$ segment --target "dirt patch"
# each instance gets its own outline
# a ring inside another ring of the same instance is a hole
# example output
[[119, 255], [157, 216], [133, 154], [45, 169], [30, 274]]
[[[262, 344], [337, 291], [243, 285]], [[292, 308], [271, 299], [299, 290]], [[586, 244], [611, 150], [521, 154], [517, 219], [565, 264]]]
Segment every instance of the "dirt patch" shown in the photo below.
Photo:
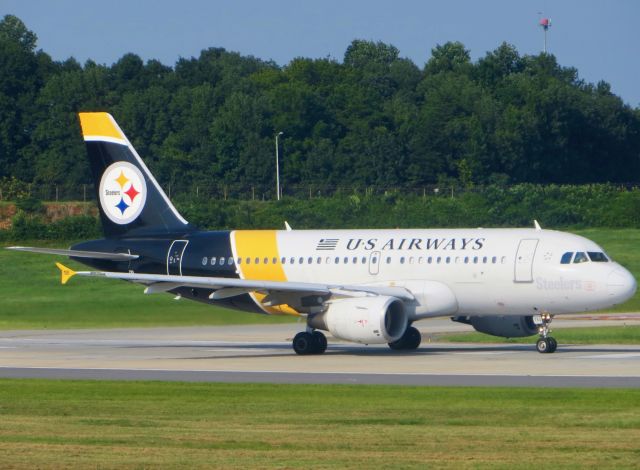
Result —
[[[54, 222], [68, 217], [85, 215], [96, 216], [98, 213], [96, 205], [86, 203], [68, 202], [62, 203], [44, 203], [44, 220], [48, 223]], [[15, 204], [0, 204], [0, 230], [6, 230], [12, 228], [12, 218], [17, 214], [17, 208]]]

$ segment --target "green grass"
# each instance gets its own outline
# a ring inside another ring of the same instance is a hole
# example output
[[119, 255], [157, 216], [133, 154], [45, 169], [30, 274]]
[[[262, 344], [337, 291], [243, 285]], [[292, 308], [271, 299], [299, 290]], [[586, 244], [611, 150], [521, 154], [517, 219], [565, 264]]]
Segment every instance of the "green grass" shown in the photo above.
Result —
[[[640, 344], [640, 326], [632, 325], [634, 326], [616, 326], [596, 327], [574, 328], [563, 328], [553, 329], [552, 335], [561, 344]], [[533, 342], [532, 337], [506, 339], [475, 332], [469, 333], [438, 335], [436, 341], [480, 343], [524, 343], [529, 344]]]
[[[65, 285], [60, 285], [60, 274], [53, 262], [60, 261], [74, 269], [88, 269], [63, 257], [0, 250], [0, 329], [38, 329], [169, 326], [213, 325], [286, 322], [296, 321], [291, 317], [271, 316], [236, 311], [185, 300], [176, 301], [171, 294], [143, 295], [144, 286], [113, 280], [82, 278], [74, 278]], [[39, 242], [38, 246], [68, 247], [68, 243]]]
[[[287, 322], [295, 320], [288, 317], [276, 317], [237, 312], [184, 300], [174, 301], [169, 294], [142, 295], [143, 287], [118, 281], [83, 278], [72, 279], [68, 285], [60, 286], [59, 275], [53, 261], [68, 262], [64, 257], [60, 257], [14, 252], [0, 249], [0, 329], [77, 328], [110, 327], [216, 325], [229, 324]], [[589, 229], [576, 232], [601, 244], [613, 258], [631, 270], [640, 279], [640, 229]], [[640, 311], [640, 292], [630, 300], [612, 310], [617, 312]], [[67, 247], [69, 242], [32, 242], [33, 245]], [[69, 262], [69, 266], [82, 269], [81, 265]]]
[[3, 468], [89, 467], [94, 468], [373, 468], [493, 468], [514, 469], [552, 466], [556, 468], [637, 468], [640, 456], [640, 390], [608, 389], [562, 389], [548, 390], [520, 388], [450, 388], [367, 386], [218, 384], [143, 382], [0, 380], [0, 452]]

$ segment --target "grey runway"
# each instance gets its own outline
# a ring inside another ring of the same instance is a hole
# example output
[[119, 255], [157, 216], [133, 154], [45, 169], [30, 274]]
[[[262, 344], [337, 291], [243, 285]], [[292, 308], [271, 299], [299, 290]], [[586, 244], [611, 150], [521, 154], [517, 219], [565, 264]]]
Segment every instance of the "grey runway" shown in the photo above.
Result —
[[[48, 331], [44, 330], [0, 332], [0, 377], [111, 380], [149, 380], [207, 382], [249, 382], [327, 384], [379, 384], [459, 386], [610, 387], [640, 387], [640, 346], [606, 345], [581, 346], [561, 344], [555, 354], [538, 354], [532, 344], [462, 344], [440, 343], [430, 336], [435, 332], [462, 331], [469, 327], [444, 320], [429, 320], [420, 324], [424, 339], [422, 346], [415, 352], [392, 351], [385, 345], [369, 346], [340, 342], [330, 337], [328, 351], [322, 356], [297, 356], [291, 349], [290, 339], [303, 327], [299, 324], [210, 327]], [[638, 323], [637, 317], [627, 322]]]

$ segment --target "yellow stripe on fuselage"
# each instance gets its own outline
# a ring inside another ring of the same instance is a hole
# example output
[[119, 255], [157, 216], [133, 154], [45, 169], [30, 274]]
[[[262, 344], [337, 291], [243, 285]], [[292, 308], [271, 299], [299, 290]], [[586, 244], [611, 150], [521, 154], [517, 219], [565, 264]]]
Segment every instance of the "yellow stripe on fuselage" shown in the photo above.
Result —
[[[257, 230], [253, 231], [233, 231], [234, 236], [236, 256], [241, 258], [241, 263], [237, 265], [244, 279], [251, 280], [288, 281], [281, 262], [277, 242], [277, 234], [275, 230]], [[279, 314], [300, 315], [294, 309], [287, 305], [272, 307], [260, 306], [270, 314]], [[260, 304], [266, 295], [254, 291], [253, 295]]]
[[83, 136], [85, 138], [105, 137], [125, 141], [125, 137], [109, 114], [104, 112], [98, 112], [84, 113], [79, 113], [79, 115]]

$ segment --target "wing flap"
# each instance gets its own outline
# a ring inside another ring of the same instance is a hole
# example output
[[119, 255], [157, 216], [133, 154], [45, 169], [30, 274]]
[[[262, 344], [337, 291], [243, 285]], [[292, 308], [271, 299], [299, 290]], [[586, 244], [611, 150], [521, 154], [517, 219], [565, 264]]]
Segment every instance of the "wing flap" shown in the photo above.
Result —
[[189, 276], [92, 271], [80, 271], [75, 274], [82, 276], [113, 278], [148, 284], [152, 291], [159, 291], [167, 286], [169, 290], [182, 286], [217, 290], [218, 294], [214, 292], [212, 298], [222, 299], [256, 291], [268, 293], [277, 292], [297, 294], [301, 296], [312, 295], [340, 297], [357, 297], [365, 295], [386, 295], [409, 301], [416, 300], [410, 291], [402, 287], [361, 285], [341, 285], [317, 283], [279, 281], [252, 280], [229, 278]]

